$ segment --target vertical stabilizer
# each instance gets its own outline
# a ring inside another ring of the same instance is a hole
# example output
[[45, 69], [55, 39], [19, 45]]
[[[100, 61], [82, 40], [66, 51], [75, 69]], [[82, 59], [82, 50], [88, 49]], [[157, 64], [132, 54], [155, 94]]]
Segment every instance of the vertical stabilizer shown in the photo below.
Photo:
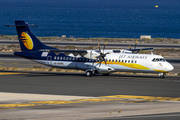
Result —
[[15, 25], [17, 32], [20, 45], [21, 49], [21, 51], [37, 51], [43, 49], [56, 49], [45, 45], [38, 39], [33, 35], [29, 27], [28, 23], [27, 23], [24, 21], [23, 21], [17, 20], [19, 21], [15, 21]]

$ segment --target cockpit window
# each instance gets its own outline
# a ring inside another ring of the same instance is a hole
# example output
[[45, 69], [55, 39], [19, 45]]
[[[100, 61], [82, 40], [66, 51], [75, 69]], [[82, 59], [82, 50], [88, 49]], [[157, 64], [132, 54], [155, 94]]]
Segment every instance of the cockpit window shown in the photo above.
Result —
[[161, 58], [160, 59], [161, 62], [165, 62], [165, 59]]
[[167, 61], [163, 58], [154, 58], [153, 57], [152, 62], [164, 62]]

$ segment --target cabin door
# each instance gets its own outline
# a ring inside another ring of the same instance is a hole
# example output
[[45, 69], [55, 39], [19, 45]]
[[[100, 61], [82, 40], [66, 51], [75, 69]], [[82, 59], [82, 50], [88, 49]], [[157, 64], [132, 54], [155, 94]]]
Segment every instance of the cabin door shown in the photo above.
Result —
[[53, 57], [49, 56], [47, 58], [47, 65], [51, 65], [52, 63], [52, 58]]

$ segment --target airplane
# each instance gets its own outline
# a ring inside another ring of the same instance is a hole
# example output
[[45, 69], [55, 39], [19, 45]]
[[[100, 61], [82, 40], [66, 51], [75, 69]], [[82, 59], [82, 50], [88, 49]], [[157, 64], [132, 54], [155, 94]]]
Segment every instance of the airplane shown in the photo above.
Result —
[[[103, 74], [101, 75], [108, 76], [110, 73], [115, 72], [119, 72], [152, 73], [158, 73], [161, 79], [165, 77], [165, 73], [167, 73], [173, 70], [174, 68], [171, 64], [166, 61], [163, 57], [159, 55], [147, 54], [138, 54], [139, 51], [153, 49], [153, 48], [133, 49], [132, 50], [130, 46], [129, 49], [115, 50], [106, 50], [105, 47], [107, 43], [106, 42], [102, 50], [101, 49], [99, 43], [98, 46], [99, 50], [62, 50], [48, 46], [42, 43], [38, 38], [33, 35], [29, 27], [37, 27], [37, 25], [30, 25], [26, 22], [21, 20], [16, 20], [14, 25], [6, 25], [4, 26], [11, 27], [16, 27], [17, 32], [20, 46], [21, 48], [21, 52], [14, 52], [14, 55], [22, 57], [51, 67], [57, 68], [68, 69], [76, 69], [85, 71], [86, 75], [90, 77], [91, 77], [96, 73]], [[137, 42], [135, 45], [136, 46]]]

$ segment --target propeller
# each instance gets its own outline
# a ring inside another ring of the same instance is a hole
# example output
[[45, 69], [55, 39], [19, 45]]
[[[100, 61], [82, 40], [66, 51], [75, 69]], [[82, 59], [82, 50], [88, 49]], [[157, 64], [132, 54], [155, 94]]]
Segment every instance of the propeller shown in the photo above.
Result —
[[102, 61], [104, 61], [106, 66], [107, 66], [105, 57], [106, 57], [107, 54], [111, 54], [109, 53], [104, 53], [105, 46], [107, 45], [107, 42], [104, 44], [103, 51], [102, 53], [101, 50], [99, 43], [98, 46], [100, 54], [100, 55], [95, 58], [98, 58], [99, 60], [99, 68], [101, 65]]

